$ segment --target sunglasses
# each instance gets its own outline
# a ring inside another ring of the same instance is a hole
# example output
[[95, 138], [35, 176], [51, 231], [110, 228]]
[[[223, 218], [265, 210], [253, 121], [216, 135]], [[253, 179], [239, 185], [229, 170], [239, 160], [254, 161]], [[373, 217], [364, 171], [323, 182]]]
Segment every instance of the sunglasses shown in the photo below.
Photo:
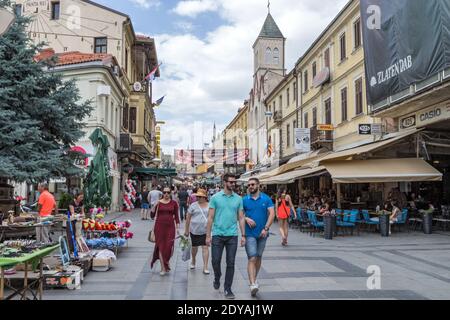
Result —
[[163, 194], [171, 194], [171, 192], [169, 191], [164, 191]]
[[257, 186], [257, 184], [253, 184], [255, 183], [252, 184], [248, 184], [248, 186]]
[[228, 183], [232, 184], [236, 184], [238, 182], [236, 181], [225, 181]]

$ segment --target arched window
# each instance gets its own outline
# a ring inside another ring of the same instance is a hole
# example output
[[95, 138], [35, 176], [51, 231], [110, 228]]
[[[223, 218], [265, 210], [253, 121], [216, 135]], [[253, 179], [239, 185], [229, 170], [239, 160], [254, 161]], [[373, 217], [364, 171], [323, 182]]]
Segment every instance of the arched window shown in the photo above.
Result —
[[273, 52], [273, 63], [277, 65], [279, 64], [279, 49], [277, 48], [275, 48]]
[[272, 50], [269, 48], [266, 49], [265, 58], [265, 63], [268, 64], [272, 64]]

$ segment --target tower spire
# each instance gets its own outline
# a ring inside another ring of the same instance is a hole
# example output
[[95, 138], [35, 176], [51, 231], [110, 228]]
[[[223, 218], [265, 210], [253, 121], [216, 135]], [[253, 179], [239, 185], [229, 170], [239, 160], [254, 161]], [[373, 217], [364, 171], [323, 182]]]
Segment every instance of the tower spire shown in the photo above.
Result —
[[270, 0], [268, 0], [268, 7], [267, 5], [268, 9], [268, 13], [270, 14]]

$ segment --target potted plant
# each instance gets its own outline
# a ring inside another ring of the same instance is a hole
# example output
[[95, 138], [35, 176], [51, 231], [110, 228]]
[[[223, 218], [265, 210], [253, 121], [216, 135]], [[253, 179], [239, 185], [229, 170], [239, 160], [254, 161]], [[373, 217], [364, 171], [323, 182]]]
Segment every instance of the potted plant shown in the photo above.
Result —
[[426, 234], [432, 234], [433, 212], [434, 214], [435, 209], [432, 204], [429, 204], [428, 209], [422, 209], [418, 212], [422, 214], [422, 220], [423, 232]]

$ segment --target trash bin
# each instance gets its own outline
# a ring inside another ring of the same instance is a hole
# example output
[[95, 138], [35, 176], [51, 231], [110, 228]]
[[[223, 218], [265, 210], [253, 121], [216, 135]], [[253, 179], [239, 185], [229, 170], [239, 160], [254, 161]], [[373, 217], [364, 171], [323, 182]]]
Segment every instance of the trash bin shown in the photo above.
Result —
[[432, 234], [432, 230], [433, 216], [431, 213], [425, 213], [423, 216], [423, 232], [426, 234]]
[[389, 236], [389, 232], [390, 222], [389, 215], [381, 215], [379, 216], [379, 220], [380, 232], [382, 237], [387, 237]]
[[[325, 215], [323, 219], [324, 223], [324, 238], [327, 240], [332, 240], [333, 238], [333, 234], [335, 231], [335, 227], [332, 225], [335, 225], [335, 222], [336, 220], [334, 216], [327, 215], [326, 217]], [[334, 219], [334, 224], [333, 222]]]

